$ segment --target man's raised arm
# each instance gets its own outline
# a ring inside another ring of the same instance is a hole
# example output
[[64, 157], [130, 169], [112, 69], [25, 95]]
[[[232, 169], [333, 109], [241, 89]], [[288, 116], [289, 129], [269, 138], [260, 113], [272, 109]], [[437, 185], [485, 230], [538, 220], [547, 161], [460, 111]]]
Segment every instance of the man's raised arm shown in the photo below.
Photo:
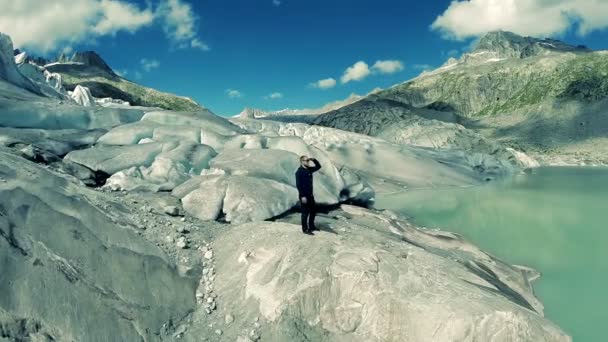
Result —
[[312, 162], [316, 165], [308, 170], [310, 170], [310, 172], [315, 172], [321, 169], [321, 165], [316, 158], [311, 158]]

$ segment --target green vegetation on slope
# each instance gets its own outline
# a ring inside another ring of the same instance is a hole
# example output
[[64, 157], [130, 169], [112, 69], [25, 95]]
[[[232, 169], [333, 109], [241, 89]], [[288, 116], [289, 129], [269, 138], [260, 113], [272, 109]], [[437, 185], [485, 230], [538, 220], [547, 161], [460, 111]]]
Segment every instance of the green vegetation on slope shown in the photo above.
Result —
[[165, 109], [184, 111], [193, 111], [202, 109], [199, 105], [191, 99], [161, 92], [153, 89], [144, 87], [121, 78], [115, 80], [104, 77], [91, 77], [83, 78], [66, 74], [62, 74], [64, 82], [64, 86], [68, 89], [73, 89], [77, 85], [84, 86], [90, 88], [93, 96], [102, 98], [105, 97], [110, 97], [127, 101], [134, 105], [150, 107], [159, 107]]
[[47, 70], [61, 74], [63, 80], [63, 84], [67, 90], [72, 90], [78, 85], [88, 87], [94, 97], [101, 98], [111, 97], [112, 98], [127, 101], [132, 105], [150, 107], [157, 107], [165, 109], [181, 111], [197, 111], [203, 108], [194, 101], [188, 98], [162, 92], [136, 84], [117, 75], [98, 57], [101, 61], [94, 65], [70, 63], [59, 63], [51, 64], [46, 66]]
[[608, 52], [596, 52], [594, 53], [568, 53], [509, 60], [482, 64], [462, 64], [446, 71], [422, 76], [404, 84], [381, 92], [379, 96], [422, 107], [439, 107], [452, 110], [461, 115], [468, 117], [511, 113], [547, 101], [577, 100], [587, 102], [596, 101], [608, 97]]

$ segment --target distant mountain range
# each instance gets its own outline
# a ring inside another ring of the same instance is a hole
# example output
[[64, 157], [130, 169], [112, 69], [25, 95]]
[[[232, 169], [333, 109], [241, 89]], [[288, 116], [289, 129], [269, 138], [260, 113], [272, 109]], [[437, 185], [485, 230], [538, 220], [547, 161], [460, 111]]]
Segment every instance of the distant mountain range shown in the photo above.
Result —
[[351, 94], [347, 99], [331, 102], [321, 107], [312, 109], [286, 109], [275, 111], [267, 111], [260, 109], [246, 107], [241, 113], [235, 115], [244, 118], [258, 118], [273, 119], [283, 121], [312, 121], [319, 115], [327, 113], [355, 103], [365, 98], [370, 95], [380, 92], [382, 88], [376, 88], [366, 95]]
[[608, 51], [594, 51], [584, 46], [573, 46], [554, 39], [541, 39], [520, 36], [509, 32], [499, 31], [489, 33], [482, 37], [475, 48], [458, 59], [452, 58], [436, 70], [425, 72], [412, 80], [368, 96], [357, 102], [319, 116], [314, 120], [315, 124], [375, 135], [385, 135], [389, 130], [394, 135], [401, 136], [405, 127], [403, 123], [415, 116], [463, 125], [493, 139], [541, 155], [554, 155], [560, 158], [550, 158], [550, 163], [559, 163], [561, 157], [565, 163], [608, 163], [608, 135]]

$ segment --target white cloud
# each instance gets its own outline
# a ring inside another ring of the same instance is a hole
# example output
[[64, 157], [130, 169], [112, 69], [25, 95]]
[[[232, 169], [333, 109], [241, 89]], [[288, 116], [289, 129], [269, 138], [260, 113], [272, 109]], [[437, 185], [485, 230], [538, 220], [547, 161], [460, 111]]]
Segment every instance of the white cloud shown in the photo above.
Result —
[[193, 38], [191, 42], [191, 47], [194, 48], [199, 49], [203, 51], [209, 51], [210, 49], [210, 47], [205, 43], [201, 41], [197, 38]]
[[445, 38], [461, 40], [466, 38], [479, 36], [491, 31], [502, 30], [511, 31], [518, 34], [544, 37], [563, 33], [574, 26], [580, 35], [585, 35], [589, 32], [608, 28], [608, 1], [604, 0], [476, 0], [464, 1], [454, 0], [449, 6], [444, 13], [437, 18], [432, 25], [432, 29], [440, 31]]
[[143, 78], [143, 74], [139, 71], [135, 71], [134, 74], [134, 78], [137, 80], [141, 80]]
[[243, 95], [240, 91], [232, 89], [228, 89], [225, 91], [229, 98], [241, 98]]
[[140, 64], [141, 66], [144, 71], [149, 72], [154, 69], [159, 68], [160, 64], [161, 63], [157, 60], [153, 59], [149, 59], [143, 58], [142, 60], [141, 58]]
[[352, 66], [347, 68], [344, 73], [341, 79], [342, 84], [345, 84], [351, 81], [358, 81], [362, 80], [368, 76], [369, 76], [371, 72], [369, 68], [368, 64], [362, 61], [358, 61]]
[[283, 94], [279, 92], [274, 92], [264, 98], [269, 99], [279, 99], [283, 98]]
[[182, 48], [193, 48], [206, 51], [210, 48], [200, 40], [197, 33], [199, 18], [192, 10], [191, 6], [183, 0], [159, 0], [155, 10], [151, 1], [146, 1], [147, 7], [143, 8], [126, 0], [54, 0], [50, 1], [30, 0], [0, 0], [0, 31], [9, 34], [12, 38], [16, 47], [31, 49], [40, 52], [56, 51], [60, 46], [93, 41], [97, 38], [122, 32], [134, 33], [144, 27], [157, 23], [162, 24], [166, 37], [176, 46]]
[[181, 0], [163, 0], [157, 10], [157, 16], [162, 19], [165, 33], [175, 46], [179, 48], [189, 48], [187, 47], [197, 48], [206, 51], [210, 48], [197, 37], [197, 29], [200, 19], [193, 11], [191, 5]]
[[142, 27], [152, 24], [154, 17], [153, 12], [149, 9], [142, 9], [137, 6], [121, 0], [58, 0], [50, 1], [28, 0], [0, 0], [0, 31], [9, 34], [17, 47], [30, 48], [43, 52], [54, 50], [61, 44], [68, 44], [91, 40], [104, 35], [111, 35], [121, 31], [134, 32]]
[[382, 61], [378, 60], [372, 67], [372, 70], [383, 74], [390, 74], [398, 72], [403, 70], [404, 66], [402, 62], [397, 60], [388, 60]]
[[272, 2], [274, 6], [280, 6], [282, 2], [279, 0], [273, 0]]
[[148, 9], [142, 11], [135, 5], [114, 0], [101, 0], [99, 3], [101, 10], [100, 14], [101, 16], [99, 20], [93, 28], [94, 32], [99, 35], [116, 34], [117, 31], [124, 30], [133, 33], [141, 27], [151, 23], [154, 18], [152, 11]]
[[337, 82], [334, 78], [326, 78], [328, 79], [323, 79], [316, 82], [310, 84], [312, 87], [322, 89], [328, 89], [332, 88], [336, 86]]

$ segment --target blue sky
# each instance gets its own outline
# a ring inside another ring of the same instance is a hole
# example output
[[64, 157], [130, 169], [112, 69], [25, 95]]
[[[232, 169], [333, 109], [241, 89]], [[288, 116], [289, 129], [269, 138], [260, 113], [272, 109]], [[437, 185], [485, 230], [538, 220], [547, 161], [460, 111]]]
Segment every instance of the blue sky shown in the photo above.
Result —
[[[57, 23], [50, 27], [57, 32], [58, 39], [34, 37], [12, 28], [9, 23], [0, 24], [0, 32], [15, 31], [16, 44], [35, 52], [52, 55], [65, 48], [69, 50], [93, 49], [100, 53], [112, 68], [124, 73], [126, 78], [157, 89], [191, 97], [218, 114], [231, 115], [248, 106], [270, 110], [286, 108], [312, 108], [347, 97], [352, 93], [364, 94], [377, 87], [385, 88], [416, 76], [424, 66], [438, 67], [451, 55], [460, 54], [478, 36], [489, 30], [499, 28], [512, 30], [519, 33], [558, 37], [574, 44], [585, 44], [596, 49], [608, 49], [608, 12], [597, 15], [598, 8], [588, 8], [583, 0], [563, 0], [574, 8], [568, 18], [563, 18], [564, 9], [545, 7], [547, 1], [537, 0], [537, 5], [525, 9], [525, 15], [540, 15], [547, 20], [536, 27], [527, 21], [503, 16], [488, 21], [471, 19], [493, 12], [494, 0], [476, 0], [466, 3], [437, 0], [432, 1], [378, 0], [143, 0], [83, 0], [91, 5], [82, 9], [92, 17], [78, 35]], [[346, 69], [361, 61], [368, 65], [352, 71], [353, 77], [362, 79], [341, 82]], [[337, 82], [334, 87], [327, 89], [311, 86], [315, 81], [332, 78]], [[12, 8], [11, 18], [21, 15], [36, 16], [24, 9]], [[15, 7], [4, 0], [0, 0], [0, 8]], [[39, 31], [51, 34], [43, 26]], [[385, 62], [374, 68], [376, 61]]]

